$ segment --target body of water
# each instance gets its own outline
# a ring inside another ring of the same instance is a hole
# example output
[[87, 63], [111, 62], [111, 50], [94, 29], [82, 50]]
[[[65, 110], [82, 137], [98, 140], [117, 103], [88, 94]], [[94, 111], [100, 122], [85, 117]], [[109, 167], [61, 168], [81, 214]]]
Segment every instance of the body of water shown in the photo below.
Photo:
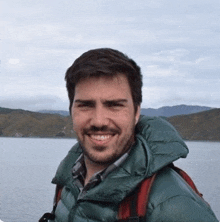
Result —
[[[51, 180], [55, 173], [60, 162], [65, 156], [70, 148], [75, 144], [76, 140], [72, 139], [41, 139], [19, 138], [0, 138], [0, 145], [1, 161], [0, 165], [1, 169], [0, 188], [1, 192], [0, 213], [0, 219], [6, 222], [35, 222], [46, 212], [52, 210], [53, 199], [55, 186], [51, 184]], [[220, 142], [187, 142], [190, 152], [186, 159], [178, 160], [175, 164], [185, 170], [192, 178], [196, 184], [200, 192], [204, 194], [204, 198], [209, 202], [218, 219], [220, 219], [220, 160]]]

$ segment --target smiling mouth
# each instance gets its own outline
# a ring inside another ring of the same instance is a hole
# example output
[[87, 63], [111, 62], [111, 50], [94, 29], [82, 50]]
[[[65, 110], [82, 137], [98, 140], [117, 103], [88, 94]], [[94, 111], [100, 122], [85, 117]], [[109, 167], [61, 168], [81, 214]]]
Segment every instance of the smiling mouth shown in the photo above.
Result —
[[112, 128], [108, 128], [107, 126], [99, 127], [92, 126], [88, 129], [85, 129], [83, 130], [84, 136], [85, 134], [94, 145], [102, 146], [103, 145], [107, 145], [116, 135], [120, 135], [120, 129]]
[[113, 139], [116, 134], [87, 134], [87, 135], [92, 143], [97, 146], [103, 146], [108, 144]]
[[106, 141], [113, 137], [114, 136], [110, 134], [106, 135], [96, 135], [92, 134], [91, 136], [90, 134], [90, 138], [94, 140], [101, 141]]

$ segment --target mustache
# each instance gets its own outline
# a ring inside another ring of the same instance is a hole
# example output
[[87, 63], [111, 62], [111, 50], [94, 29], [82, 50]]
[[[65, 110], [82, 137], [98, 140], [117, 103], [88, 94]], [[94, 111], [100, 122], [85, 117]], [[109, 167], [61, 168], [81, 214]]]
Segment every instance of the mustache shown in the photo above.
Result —
[[94, 126], [92, 126], [86, 129], [83, 129], [83, 133], [85, 134], [89, 134], [97, 132], [102, 132], [114, 134], [120, 134], [121, 132], [121, 130], [119, 129], [111, 128], [105, 125], [104, 125], [100, 127]]

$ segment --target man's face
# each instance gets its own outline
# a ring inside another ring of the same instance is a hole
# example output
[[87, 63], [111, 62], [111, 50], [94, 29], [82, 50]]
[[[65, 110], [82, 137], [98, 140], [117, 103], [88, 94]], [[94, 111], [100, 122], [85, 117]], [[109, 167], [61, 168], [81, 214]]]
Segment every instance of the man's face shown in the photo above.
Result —
[[140, 114], [140, 106], [135, 114], [133, 101], [128, 81], [125, 75], [120, 74], [112, 78], [102, 77], [98, 78], [94, 77], [84, 80], [78, 83], [75, 88], [75, 95], [72, 108], [72, 113], [73, 127], [78, 139], [82, 146], [84, 154], [91, 162], [103, 165], [109, 164], [113, 162], [124, 153], [125, 153], [134, 141], [134, 129]]

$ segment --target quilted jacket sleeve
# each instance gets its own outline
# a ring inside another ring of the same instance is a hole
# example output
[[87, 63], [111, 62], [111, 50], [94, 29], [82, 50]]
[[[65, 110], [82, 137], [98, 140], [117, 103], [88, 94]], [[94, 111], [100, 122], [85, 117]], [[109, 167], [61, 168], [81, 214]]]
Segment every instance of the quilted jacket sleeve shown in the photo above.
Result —
[[166, 222], [218, 222], [217, 218], [215, 216], [211, 210], [211, 209], [207, 207], [206, 209], [205, 209], [191, 198], [183, 196], [177, 196], [171, 198], [160, 204], [153, 210], [147, 221], [153, 222], [157, 222], [161, 221]]
[[154, 222], [214, 222], [218, 222], [218, 221], [210, 207], [199, 195], [195, 193], [192, 189], [185, 181], [182, 177], [171, 168], [167, 167], [160, 171], [155, 180], [150, 194], [147, 212], [147, 221]]

